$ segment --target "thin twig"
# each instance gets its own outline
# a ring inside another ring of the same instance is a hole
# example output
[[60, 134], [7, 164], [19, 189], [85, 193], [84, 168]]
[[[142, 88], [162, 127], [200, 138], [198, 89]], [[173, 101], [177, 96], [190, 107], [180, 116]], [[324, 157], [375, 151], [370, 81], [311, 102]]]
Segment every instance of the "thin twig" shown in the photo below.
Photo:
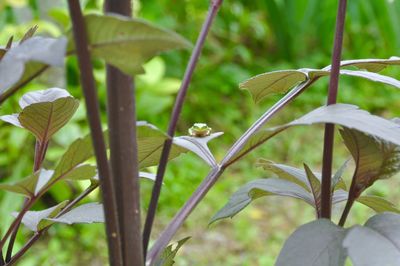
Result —
[[[325, 124], [323, 159], [321, 188], [321, 218], [331, 219], [331, 206], [332, 205], [331, 184], [333, 153], [334, 131], [334, 124]], [[330, 79], [327, 103], [327, 105], [335, 104], [337, 100], [340, 64], [342, 49], [343, 38], [346, 10], [347, 0], [340, 0], [339, 3], [336, 22], [336, 26], [331, 68], [330, 75]]]
[[69, 11], [71, 16], [74, 38], [81, 75], [80, 74], [85, 101], [87, 108], [87, 112], [96, 159], [100, 181], [100, 185], [102, 193], [107, 235], [110, 265], [122, 265], [122, 259], [120, 238], [118, 224], [118, 213], [116, 207], [116, 202], [111, 173], [109, 167], [101, 123], [100, 117], [99, 106], [92, 66], [90, 54], [88, 48], [88, 43], [85, 24], [80, 5], [78, 0], [68, 0]]
[[177, 96], [169, 125], [167, 134], [171, 137], [165, 141], [162, 152], [155, 181], [153, 188], [143, 233], [143, 245], [144, 257], [146, 257], [147, 250], [157, 207], [167, 163], [172, 144], [172, 140], [182, 108], [188, 89], [192, 76], [202, 50], [206, 38], [213, 21], [222, 3], [222, 0], [215, 1], [212, 1], [206, 18], [187, 66], [179, 92]]

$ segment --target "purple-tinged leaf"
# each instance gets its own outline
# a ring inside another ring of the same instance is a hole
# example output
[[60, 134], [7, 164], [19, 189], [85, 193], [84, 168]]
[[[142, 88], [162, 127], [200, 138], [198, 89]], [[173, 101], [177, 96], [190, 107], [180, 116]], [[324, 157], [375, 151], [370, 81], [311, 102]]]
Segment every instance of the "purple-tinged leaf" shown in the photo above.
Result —
[[342, 247], [342, 242], [345, 236], [346, 230], [338, 226], [326, 219], [320, 219], [301, 226], [287, 239], [279, 255], [275, 265], [278, 266], [297, 266], [301, 265], [308, 266], [340, 266], [344, 265], [346, 254]]
[[314, 205], [315, 207], [319, 218], [320, 216], [320, 211], [321, 191], [321, 184], [320, 179], [317, 178], [313, 172], [308, 166], [307, 164], [304, 164], [304, 167], [307, 179], [313, 195], [314, 201]]

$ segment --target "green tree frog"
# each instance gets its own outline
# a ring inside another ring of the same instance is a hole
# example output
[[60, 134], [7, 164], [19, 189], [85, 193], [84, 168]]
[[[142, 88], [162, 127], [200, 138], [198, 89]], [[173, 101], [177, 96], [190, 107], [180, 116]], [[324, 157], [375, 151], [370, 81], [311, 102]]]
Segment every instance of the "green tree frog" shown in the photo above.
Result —
[[212, 130], [212, 128], [208, 127], [207, 124], [203, 123], [194, 123], [192, 127], [188, 129], [189, 135], [195, 137], [204, 137], [209, 136]]

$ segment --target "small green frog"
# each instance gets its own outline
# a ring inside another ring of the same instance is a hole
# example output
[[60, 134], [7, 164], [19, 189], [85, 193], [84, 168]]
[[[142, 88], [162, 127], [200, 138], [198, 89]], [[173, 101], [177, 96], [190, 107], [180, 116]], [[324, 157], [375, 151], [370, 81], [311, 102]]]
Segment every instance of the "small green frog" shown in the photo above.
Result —
[[188, 129], [189, 135], [195, 137], [204, 137], [209, 136], [212, 130], [212, 128], [208, 127], [207, 124], [203, 123], [194, 123], [192, 127]]

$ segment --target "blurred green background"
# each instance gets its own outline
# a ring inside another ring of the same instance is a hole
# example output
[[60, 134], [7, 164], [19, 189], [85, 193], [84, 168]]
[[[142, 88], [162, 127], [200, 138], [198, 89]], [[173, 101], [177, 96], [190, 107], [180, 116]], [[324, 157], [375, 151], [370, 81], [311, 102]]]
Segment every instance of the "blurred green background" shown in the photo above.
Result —
[[[245, 1], [225, 1], [212, 29], [194, 76], [178, 128], [178, 135], [186, 134], [187, 129], [195, 122], [205, 122], [216, 131], [224, 131], [224, 135], [210, 144], [217, 159], [221, 159], [229, 147], [251, 124], [256, 118], [282, 96], [276, 95], [255, 106], [248, 92], [239, 90], [238, 83], [254, 75], [274, 70], [304, 68], [320, 68], [330, 64], [337, 0], [263, 0]], [[280, 135], [228, 170], [190, 217], [175, 238], [192, 237], [179, 254], [176, 265], [272, 265], [284, 241], [296, 227], [314, 218], [312, 209], [300, 202], [283, 198], [271, 197], [258, 200], [232, 220], [226, 220], [207, 227], [208, 221], [216, 211], [224, 205], [231, 194], [250, 180], [272, 175], [255, 167], [255, 160], [260, 157], [300, 167], [304, 161], [317, 171], [321, 169], [322, 140], [323, 132], [321, 126], [293, 129]], [[400, 56], [400, 0], [353, 0], [348, 3], [343, 59], [387, 58], [393, 55]], [[105, 265], [107, 260], [106, 247], [103, 224], [73, 226], [57, 225], [52, 227], [47, 236], [29, 251], [19, 265]], [[186, 51], [174, 51], [155, 58], [146, 64], [146, 74], [136, 77], [138, 118], [154, 124], [162, 130], [166, 130], [172, 104], [190, 54]], [[0, 0], [0, 44], [4, 45], [12, 34], [19, 39], [27, 29], [35, 24], [39, 26], [38, 34], [57, 37], [66, 34], [70, 23], [64, 0]], [[209, 0], [135, 0], [134, 15], [175, 31], [194, 43], [206, 13]], [[181, 156], [169, 164], [161, 197], [153, 236], [157, 236], [198, 185], [207, 173], [208, 167], [192, 154]], [[395, 88], [350, 77], [342, 77], [340, 83], [339, 102], [353, 103], [371, 112], [388, 118], [400, 116], [400, 94]], [[32, 168], [34, 138], [23, 130], [0, 123], [0, 183], [17, 180], [29, 174]], [[75, 56], [66, 60], [65, 69], [52, 69], [31, 83], [1, 106], [0, 115], [18, 112], [18, 98], [25, 92], [57, 86], [68, 89], [74, 96], [82, 100], [79, 83], [79, 73]], [[71, 122], [54, 137], [44, 166], [51, 169], [70, 142], [88, 132], [83, 101]], [[275, 118], [270, 125], [282, 124], [326, 103], [327, 82], [326, 78], [318, 82]], [[35, 208], [42, 209], [78, 194], [87, 184], [66, 183], [57, 185]], [[21, 207], [22, 197], [0, 192], [0, 225], [3, 229], [11, 220], [10, 213]], [[381, 181], [366, 192], [374, 195], [385, 196], [398, 205], [400, 180], [397, 176], [389, 180]], [[105, 85], [104, 62], [93, 61], [105, 126]], [[362, 206], [356, 205], [351, 213], [348, 224], [363, 223], [373, 212]], [[336, 169], [349, 156], [337, 136], [334, 165]], [[86, 12], [102, 12], [102, 0], [80, 1]], [[143, 205], [142, 212], [146, 211], [152, 184], [148, 181], [141, 181]], [[28, 238], [29, 232], [24, 229], [18, 236], [17, 249]], [[400, 69], [390, 68], [383, 73], [400, 78]], [[337, 220], [343, 205], [334, 210], [334, 219]], [[352, 165], [346, 173], [345, 179], [349, 185]], [[98, 200], [97, 191], [88, 200]]]

